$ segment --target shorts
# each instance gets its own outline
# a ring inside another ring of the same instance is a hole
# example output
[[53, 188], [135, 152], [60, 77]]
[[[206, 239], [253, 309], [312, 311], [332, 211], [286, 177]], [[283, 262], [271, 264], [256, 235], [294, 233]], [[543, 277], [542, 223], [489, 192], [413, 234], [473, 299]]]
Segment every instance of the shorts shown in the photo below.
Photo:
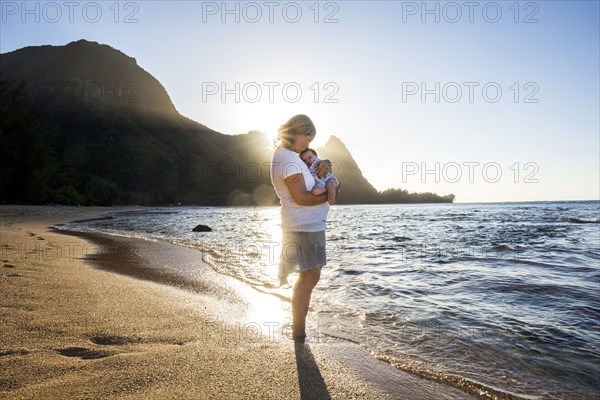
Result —
[[293, 272], [303, 272], [326, 265], [327, 261], [326, 256], [326, 247], [325, 230], [317, 232], [282, 232], [282, 243], [278, 276], [280, 280], [286, 280], [289, 274]]

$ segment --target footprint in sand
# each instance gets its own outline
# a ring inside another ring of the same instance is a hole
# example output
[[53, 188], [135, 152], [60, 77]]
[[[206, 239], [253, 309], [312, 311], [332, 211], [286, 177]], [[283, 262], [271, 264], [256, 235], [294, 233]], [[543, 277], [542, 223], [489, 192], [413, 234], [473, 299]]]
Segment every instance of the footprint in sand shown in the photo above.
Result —
[[19, 388], [23, 385], [18, 382], [19, 381], [14, 380], [4, 379], [0, 379], [0, 390], [14, 390]]
[[4, 351], [0, 351], [0, 357], [12, 355], [26, 355], [30, 353], [28, 350], [6, 350]]
[[135, 343], [136, 341], [123, 337], [110, 335], [99, 335], [90, 338], [91, 342], [98, 345], [124, 345], [130, 343]]
[[172, 338], [165, 338], [143, 339], [139, 337], [135, 338], [129, 337], [123, 337], [112, 335], [98, 335], [90, 338], [90, 341], [95, 344], [104, 346], [107, 345], [113, 346], [131, 344], [155, 343], [170, 345], [184, 346], [187, 342], [183, 340]]
[[56, 349], [57, 352], [62, 355], [68, 357], [75, 357], [86, 360], [89, 359], [96, 359], [108, 357], [114, 354], [108, 351], [100, 350], [95, 350], [87, 348], [81, 347], [69, 347], [64, 349]]

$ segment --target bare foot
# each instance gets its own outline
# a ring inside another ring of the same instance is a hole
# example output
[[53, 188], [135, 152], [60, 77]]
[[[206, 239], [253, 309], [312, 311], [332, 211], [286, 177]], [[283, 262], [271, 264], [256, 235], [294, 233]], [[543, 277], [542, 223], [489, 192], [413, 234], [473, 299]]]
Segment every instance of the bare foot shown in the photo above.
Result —
[[305, 328], [303, 327], [297, 327], [296, 325], [292, 325], [292, 337], [295, 342], [305, 343], [306, 335]]

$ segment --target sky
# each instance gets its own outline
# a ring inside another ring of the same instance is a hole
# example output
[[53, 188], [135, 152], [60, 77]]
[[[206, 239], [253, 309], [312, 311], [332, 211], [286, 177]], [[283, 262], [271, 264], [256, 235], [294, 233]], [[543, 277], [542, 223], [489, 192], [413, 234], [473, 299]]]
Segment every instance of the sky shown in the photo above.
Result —
[[314, 147], [323, 146], [332, 134], [343, 140], [367, 179], [379, 190], [402, 188], [415, 192], [455, 193], [457, 202], [600, 200], [599, 1], [427, 1], [261, 1], [253, 2], [157, 1], [38, 2], [0, 1], [0, 53], [35, 45], [63, 45], [81, 38], [109, 45], [137, 59], [137, 63], [162, 83], [180, 113], [226, 135], [258, 130], [273, 138], [278, 127], [294, 114], [308, 114], [317, 126]]

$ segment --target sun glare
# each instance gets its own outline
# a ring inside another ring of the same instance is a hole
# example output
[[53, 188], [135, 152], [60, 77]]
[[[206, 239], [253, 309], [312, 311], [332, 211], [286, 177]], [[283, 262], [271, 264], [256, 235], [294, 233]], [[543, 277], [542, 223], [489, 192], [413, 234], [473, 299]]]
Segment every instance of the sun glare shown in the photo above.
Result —
[[273, 142], [277, 135], [277, 129], [282, 124], [290, 117], [289, 113], [286, 109], [286, 107], [275, 104], [254, 104], [243, 107], [240, 111], [239, 118], [240, 120], [239, 125], [246, 127], [246, 130], [254, 130], [263, 132], [267, 136], [269, 143]]

